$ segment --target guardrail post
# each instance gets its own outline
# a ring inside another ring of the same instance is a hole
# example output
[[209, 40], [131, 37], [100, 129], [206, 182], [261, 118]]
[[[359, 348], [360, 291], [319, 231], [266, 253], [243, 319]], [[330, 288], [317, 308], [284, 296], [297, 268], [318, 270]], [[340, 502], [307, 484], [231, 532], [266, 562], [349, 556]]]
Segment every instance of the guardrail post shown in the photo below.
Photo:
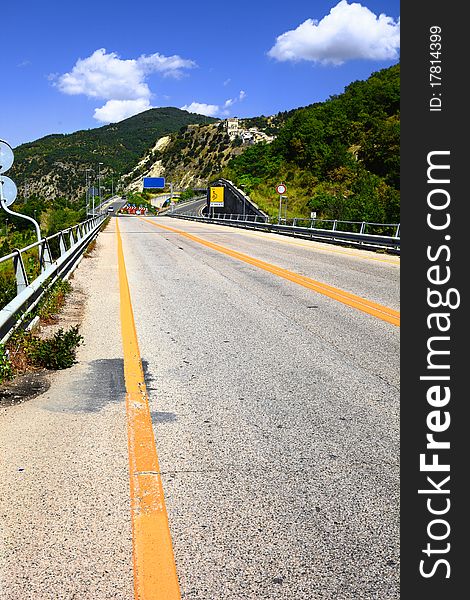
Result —
[[16, 255], [13, 260], [14, 264], [15, 275], [17, 288], [17, 295], [23, 291], [28, 285], [28, 280], [26, 272], [22, 258], [20, 250], [15, 249]]
[[361, 224], [360, 231], [359, 233], [362, 234], [364, 233], [365, 229], [366, 222], [365, 224], [364, 220]]
[[398, 238], [400, 234], [400, 224], [398, 224], [396, 229], [395, 236], [393, 237]]
[[41, 271], [43, 271], [47, 268], [52, 264], [52, 257], [49, 245], [47, 240], [45, 239], [42, 244], [42, 249], [40, 250], [41, 254], [40, 261], [41, 267]]
[[71, 228], [69, 235], [69, 239], [70, 247], [72, 247], [75, 243], [75, 239], [73, 234], [73, 230]]
[[61, 257], [66, 251], [66, 248], [64, 238], [62, 231], [59, 236], [59, 243], [60, 253]]
[[336, 231], [337, 222], [336, 218], [333, 222], [332, 231]]

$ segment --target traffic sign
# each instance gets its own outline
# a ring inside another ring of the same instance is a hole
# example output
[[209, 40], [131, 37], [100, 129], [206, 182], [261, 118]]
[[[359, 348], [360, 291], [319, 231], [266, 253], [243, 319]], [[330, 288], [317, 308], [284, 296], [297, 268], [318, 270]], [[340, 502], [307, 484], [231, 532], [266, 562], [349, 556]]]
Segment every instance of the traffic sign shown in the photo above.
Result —
[[287, 188], [286, 188], [285, 184], [279, 184], [276, 188], [277, 193], [281, 195], [285, 193]]
[[6, 141], [0, 140], [0, 174], [6, 172], [12, 165], [14, 161], [14, 156], [13, 151], [11, 147]]
[[224, 187], [211, 187], [210, 190], [210, 207], [223, 207], [224, 205]]
[[17, 187], [15, 183], [10, 178], [6, 176], [0, 175], [0, 196], [2, 203], [8, 207], [14, 202], [17, 196]]
[[146, 189], [163, 189], [165, 186], [165, 178], [163, 177], [144, 177], [143, 180], [143, 188]]

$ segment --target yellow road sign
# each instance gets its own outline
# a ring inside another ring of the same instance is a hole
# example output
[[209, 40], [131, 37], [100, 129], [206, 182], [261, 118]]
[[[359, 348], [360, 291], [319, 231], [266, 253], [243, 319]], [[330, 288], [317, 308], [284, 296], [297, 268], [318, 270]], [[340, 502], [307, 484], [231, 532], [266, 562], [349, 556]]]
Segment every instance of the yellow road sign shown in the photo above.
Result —
[[211, 187], [210, 190], [210, 207], [223, 207], [224, 205], [224, 187]]

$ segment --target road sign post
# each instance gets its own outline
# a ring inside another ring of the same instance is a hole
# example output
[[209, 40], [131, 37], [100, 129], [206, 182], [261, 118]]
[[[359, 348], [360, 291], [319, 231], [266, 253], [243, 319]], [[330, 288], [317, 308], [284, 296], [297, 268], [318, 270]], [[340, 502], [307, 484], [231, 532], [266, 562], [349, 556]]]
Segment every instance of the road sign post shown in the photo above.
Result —
[[[278, 220], [278, 224], [282, 223], [281, 222], [282, 204], [283, 197], [287, 201], [287, 197], [283, 195], [286, 191], [287, 189], [285, 184], [281, 183], [276, 187], [276, 191], [279, 195], [279, 207]], [[286, 219], [287, 217], [287, 203], [286, 204]]]
[[35, 226], [38, 242], [42, 240], [39, 224], [35, 219], [26, 215], [12, 211], [9, 207], [15, 201], [17, 194], [17, 186], [10, 178], [3, 175], [12, 165], [14, 161], [14, 154], [10, 145], [5, 141], [0, 139], [0, 205], [5, 212], [19, 218], [32, 222]]
[[224, 207], [224, 187], [210, 187], [210, 195], [209, 216], [211, 207], [213, 211], [213, 217], [215, 213], [215, 207]]

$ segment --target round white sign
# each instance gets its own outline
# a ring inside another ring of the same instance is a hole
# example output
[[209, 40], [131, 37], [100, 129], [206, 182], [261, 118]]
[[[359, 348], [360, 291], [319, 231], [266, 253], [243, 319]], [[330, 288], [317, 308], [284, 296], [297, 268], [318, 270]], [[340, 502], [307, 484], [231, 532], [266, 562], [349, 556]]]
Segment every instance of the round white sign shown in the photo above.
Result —
[[0, 140], [0, 174], [6, 172], [12, 165], [14, 161], [14, 157], [13, 150], [7, 142]]
[[285, 193], [286, 191], [286, 186], [283, 184], [279, 184], [276, 189], [277, 193], [281, 195]]
[[0, 195], [2, 203], [8, 207], [14, 202], [17, 196], [17, 187], [13, 180], [6, 176], [0, 176], [0, 183], [1, 191]]

